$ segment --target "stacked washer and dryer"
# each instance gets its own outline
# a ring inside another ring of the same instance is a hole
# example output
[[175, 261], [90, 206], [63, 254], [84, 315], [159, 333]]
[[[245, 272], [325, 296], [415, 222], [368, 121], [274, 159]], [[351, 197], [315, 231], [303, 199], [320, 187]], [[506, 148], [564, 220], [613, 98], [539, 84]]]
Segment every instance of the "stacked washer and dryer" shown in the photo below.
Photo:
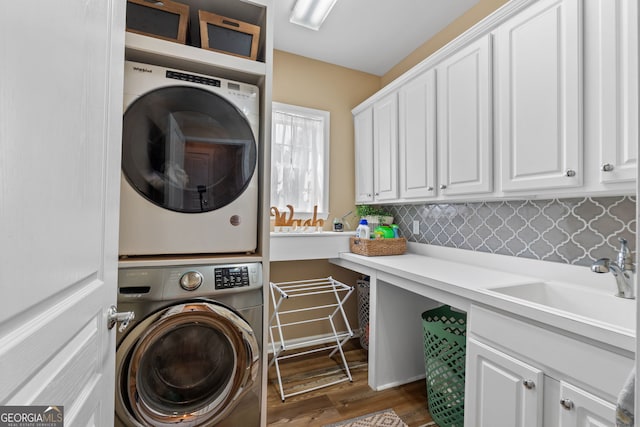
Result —
[[[120, 257], [127, 260], [145, 260], [149, 262], [121, 262], [118, 284], [118, 311], [136, 313], [127, 328], [117, 334], [116, 377], [116, 426], [185, 426], [252, 427], [260, 424], [262, 360], [263, 288], [262, 265], [258, 262], [236, 263], [215, 263], [216, 255], [247, 254], [256, 251], [258, 228], [258, 172], [259, 92], [257, 86], [173, 69], [126, 61], [125, 65], [120, 232]], [[206, 258], [215, 261], [191, 265], [186, 259]]]

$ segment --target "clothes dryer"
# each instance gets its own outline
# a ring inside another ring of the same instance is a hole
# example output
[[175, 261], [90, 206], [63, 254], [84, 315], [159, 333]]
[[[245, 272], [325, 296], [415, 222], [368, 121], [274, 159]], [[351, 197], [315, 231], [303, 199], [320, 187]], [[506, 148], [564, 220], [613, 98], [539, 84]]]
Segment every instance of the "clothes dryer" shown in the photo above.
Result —
[[259, 90], [256, 86], [224, 79], [139, 63], [126, 61], [124, 77], [124, 111], [123, 124], [120, 235], [120, 256], [219, 253], [249, 253], [255, 251], [257, 243], [258, 203], [258, 178]]
[[134, 311], [135, 318], [124, 331], [117, 334], [115, 407], [116, 405], [116, 426], [137, 427], [199, 426], [216, 427], [259, 427], [261, 410], [262, 336], [263, 315], [262, 272], [260, 263], [241, 264], [149, 267], [119, 269], [118, 311]]

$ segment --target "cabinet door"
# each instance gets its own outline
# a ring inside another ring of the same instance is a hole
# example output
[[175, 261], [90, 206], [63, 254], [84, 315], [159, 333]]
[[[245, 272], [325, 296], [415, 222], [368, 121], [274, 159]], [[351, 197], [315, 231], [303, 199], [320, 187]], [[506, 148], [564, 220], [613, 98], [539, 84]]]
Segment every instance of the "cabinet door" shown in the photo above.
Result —
[[435, 84], [435, 70], [433, 69], [424, 73], [403, 86], [399, 92], [399, 173], [400, 197], [405, 199], [434, 197], [436, 193], [436, 107]]
[[542, 427], [543, 392], [544, 376], [542, 371], [482, 343], [472, 338], [468, 338], [465, 396], [465, 427]]
[[374, 183], [374, 201], [387, 201], [397, 199], [398, 193], [398, 180], [397, 176], [398, 160], [398, 108], [397, 93], [394, 92], [374, 104], [373, 109], [373, 150], [374, 173], [373, 179]]
[[589, 165], [590, 168], [599, 168], [600, 182], [609, 183], [635, 181], [637, 164], [638, 118], [638, 0], [593, 0], [587, 6], [595, 8], [595, 13], [589, 15], [596, 17], [595, 22], [589, 20], [597, 41], [593, 43], [594, 49], [589, 52], [594, 58], [591, 64], [597, 79], [594, 83], [594, 103], [597, 109], [597, 119], [591, 124], [587, 124], [589, 130], [595, 134], [599, 148], [599, 165]]
[[373, 170], [374, 166], [373, 159], [373, 109], [370, 107], [354, 115], [354, 135], [355, 157], [355, 200], [356, 204], [367, 203], [373, 201]]
[[581, 389], [565, 382], [560, 381], [560, 408], [559, 423], [560, 427], [615, 427], [616, 423], [616, 408], [615, 404], [608, 402]]
[[582, 161], [581, 56], [581, 0], [541, 0], [502, 25], [496, 31], [496, 65], [495, 80], [497, 97], [496, 102], [497, 141], [501, 157], [501, 182], [503, 191], [533, 190], [581, 186], [583, 179]]
[[444, 196], [490, 192], [492, 188], [492, 137], [490, 80], [491, 76], [490, 51], [490, 36], [488, 35], [455, 53], [437, 66], [438, 160], [440, 191]]

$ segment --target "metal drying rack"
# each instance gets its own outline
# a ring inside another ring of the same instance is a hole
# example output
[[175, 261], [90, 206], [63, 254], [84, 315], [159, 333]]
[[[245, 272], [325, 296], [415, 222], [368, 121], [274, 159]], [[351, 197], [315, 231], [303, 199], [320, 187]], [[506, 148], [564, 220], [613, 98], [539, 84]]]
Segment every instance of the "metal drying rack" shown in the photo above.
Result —
[[[346, 381], [353, 381], [342, 347], [345, 342], [354, 336], [343, 308], [344, 303], [354, 291], [354, 287], [346, 285], [330, 277], [326, 278], [276, 283], [270, 282], [270, 291], [274, 309], [270, 322], [269, 334], [273, 352], [273, 356], [269, 366], [275, 364], [279, 389], [282, 401], [287, 397], [315, 390]], [[328, 357], [332, 358], [334, 354], [339, 353], [345, 375], [343, 378], [286, 394], [283, 387], [279, 361], [304, 355], [320, 352], [325, 350], [332, 350]], [[330, 323], [332, 335], [305, 340], [291, 344], [285, 343], [285, 327], [323, 321]], [[321, 294], [332, 294], [335, 298], [335, 302], [321, 305], [313, 305], [314, 299], [309, 297]], [[287, 302], [297, 298], [304, 299], [302, 308], [283, 310], [283, 306]], [[346, 327], [345, 331], [337, 332], [334, 320], [339, 314]], [[283, 323], [282, 318], [295, 313], [302, 315], [303, 320], [292, 321]], [[274, 331], [278, 336], [278, 341], [274, 337]], [[306, 314], [312, 315], [308, 318], [304, 318]], [[290, 354], [283, 354], [289, 350]], [[322, 313], [331, 313], [326, 316]]]

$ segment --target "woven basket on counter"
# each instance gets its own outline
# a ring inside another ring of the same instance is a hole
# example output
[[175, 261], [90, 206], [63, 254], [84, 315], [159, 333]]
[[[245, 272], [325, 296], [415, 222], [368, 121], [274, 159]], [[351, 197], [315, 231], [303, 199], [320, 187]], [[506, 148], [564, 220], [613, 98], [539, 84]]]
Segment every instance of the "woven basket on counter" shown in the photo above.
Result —
[[350, 237], [350, 252], [366, 256], [374, 256], [397, 255], [403, 254], [406, 250], [406, 238], [399, 238], [384, 239], [374, 240], [362, 239], [355, 237]]

